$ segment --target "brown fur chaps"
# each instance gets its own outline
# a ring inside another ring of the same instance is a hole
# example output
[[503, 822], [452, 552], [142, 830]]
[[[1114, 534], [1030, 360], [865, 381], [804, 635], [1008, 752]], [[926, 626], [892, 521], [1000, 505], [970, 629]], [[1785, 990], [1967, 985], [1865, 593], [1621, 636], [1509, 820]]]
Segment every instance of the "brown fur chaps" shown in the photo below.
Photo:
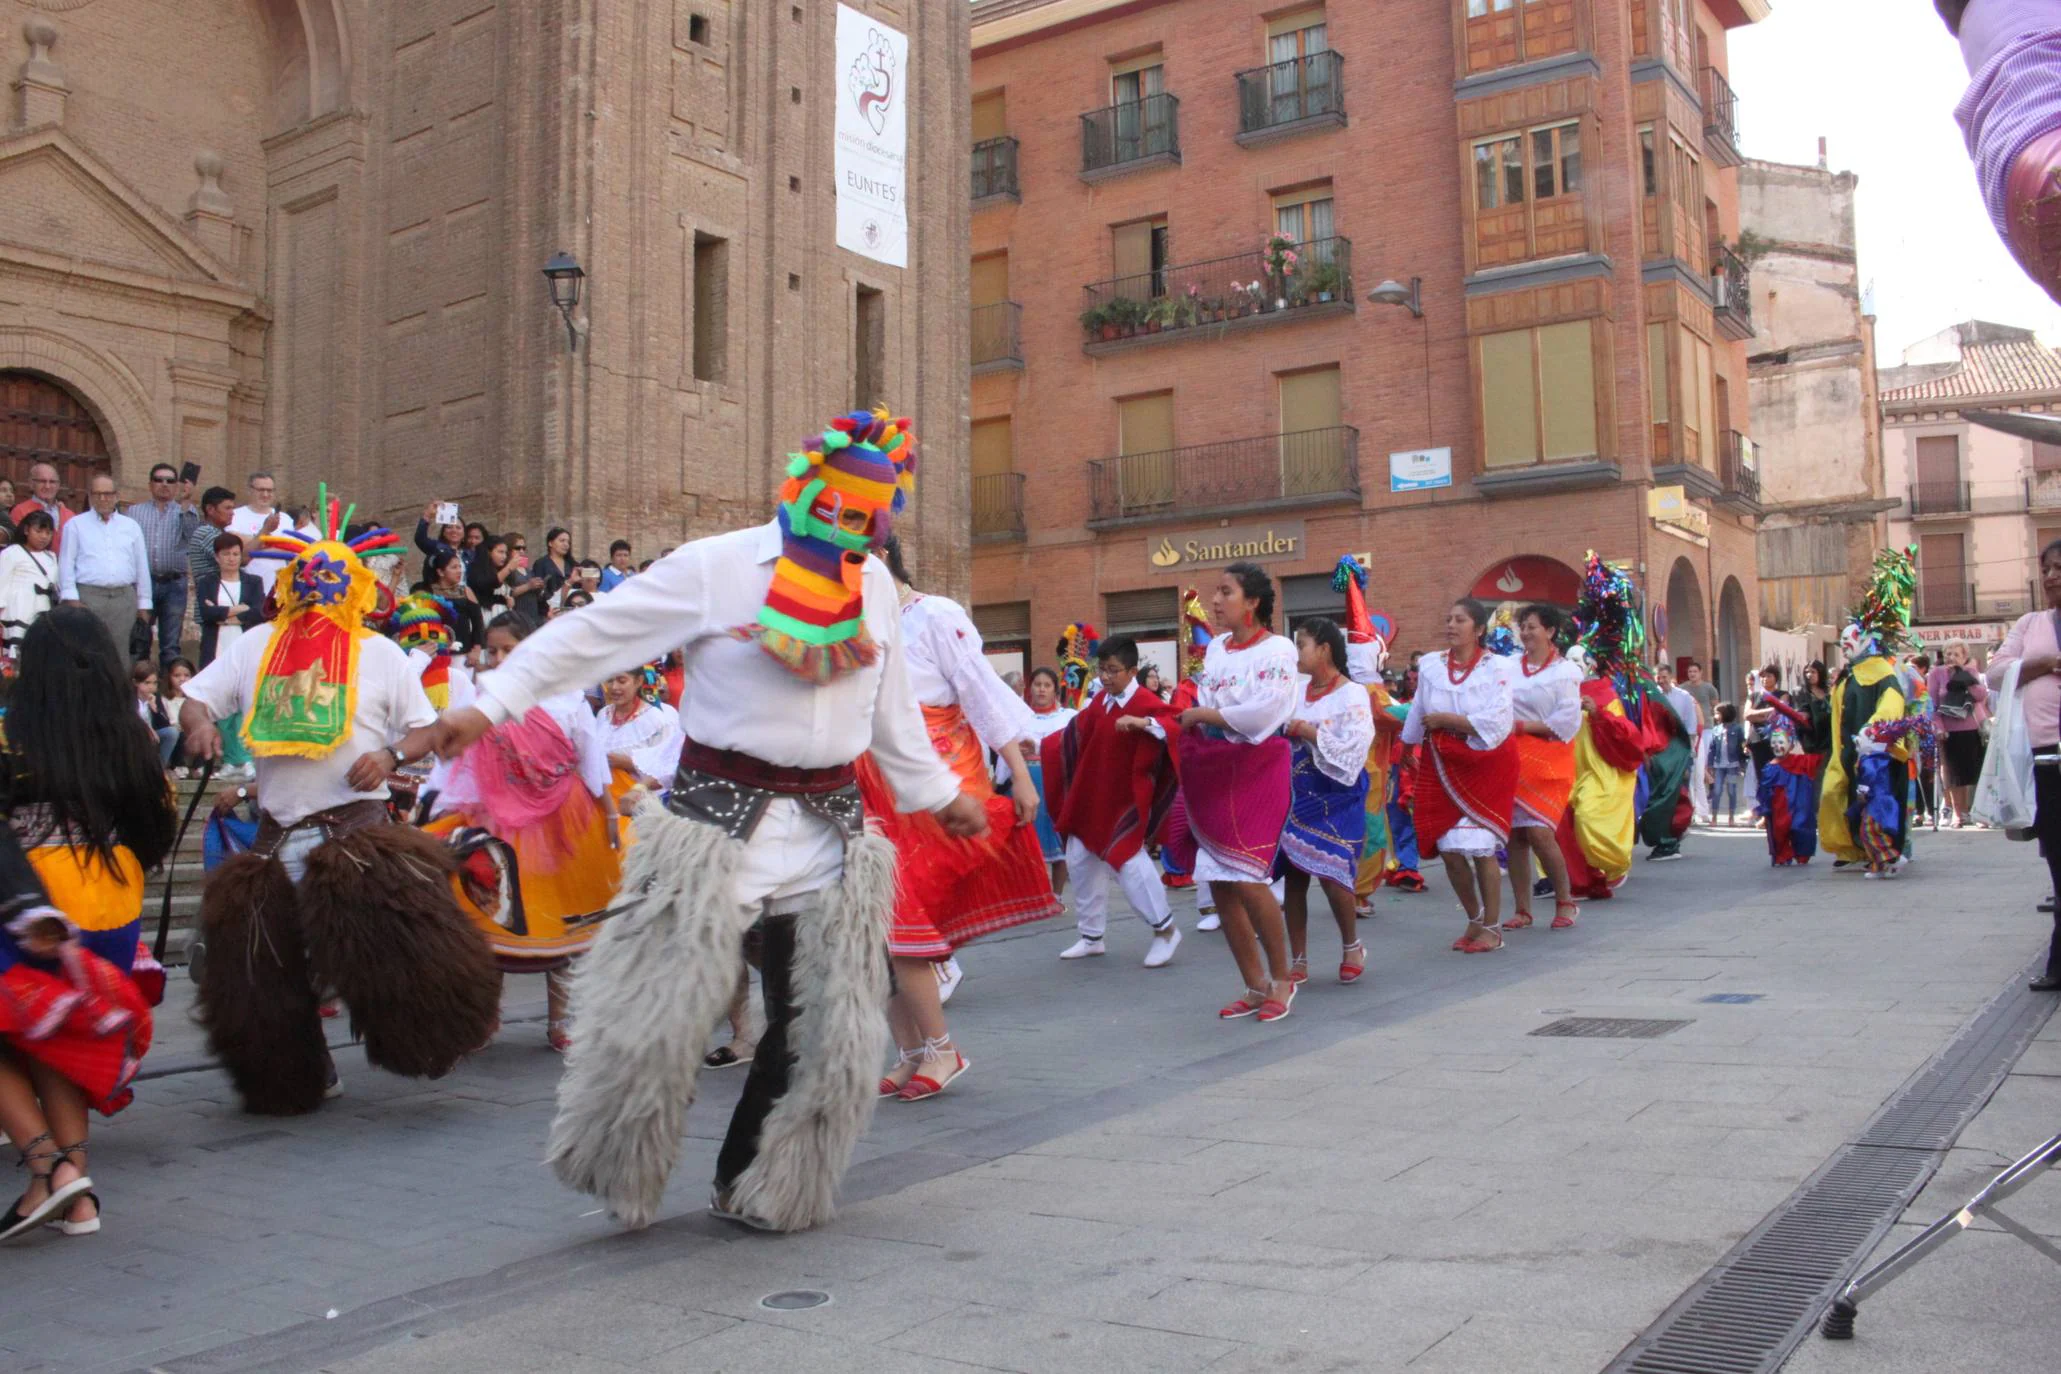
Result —
[[227, 859], [208, 878], [198, 920], [209, 950], [198, 988], [198, 1002], [211, 1048], [229, 1073], [249, 1112], [268, 1115], [302, 1114], [320, 1106], [326, 1078], [326, 1051], [305, 944], [296, 914], [296, 893], [282, 866], [270, 859], [246, 852]]

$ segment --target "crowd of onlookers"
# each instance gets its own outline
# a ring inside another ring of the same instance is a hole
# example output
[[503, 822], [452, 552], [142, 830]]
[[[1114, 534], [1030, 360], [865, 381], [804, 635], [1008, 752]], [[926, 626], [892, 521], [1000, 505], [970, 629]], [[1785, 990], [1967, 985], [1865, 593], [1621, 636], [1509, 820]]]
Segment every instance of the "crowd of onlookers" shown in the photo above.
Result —
[[[314, 507], [282, 502], [276, 478], [269, 472], [252, 473], [242, 496], [222, 486], [197, 488], [197, 472], [157, 463], [148, 473], [149, 498], [122, 506], [112, 476], [97, 473], [88, 480], [85, 511], [73, 511], [62, 498], [60, 472], [40, 461], [28, 470], [25, 494], [0, 477], [0, 622], [7, 671], [28, 626], [58, 603], [80, 604], [97, 616], [132, 663], [139, 715], [154, 729], [168, 770], [185, 771], [177, 724], [183, 683], [263, 619], [279, 560], [251, 558], [263, 536], [284, 528], [312, 536], [320, 531]], [[394, 557], [373, 562], [395, 597], [419, 590], [436, 594], [451, 607], [457, 653], [471, 660], [493, 621], [514, 611], [537, 623], [588, 603], [640, 572], [629, 540], [613, 540], [606, 564], [575, 556], [569, 530], [551, 527], [534, 555], [523, 532], [495, 533], [480, 521], [459, 521], [450, 503], [432, 503], [418, 521], [412, 540], [422, 559]]]

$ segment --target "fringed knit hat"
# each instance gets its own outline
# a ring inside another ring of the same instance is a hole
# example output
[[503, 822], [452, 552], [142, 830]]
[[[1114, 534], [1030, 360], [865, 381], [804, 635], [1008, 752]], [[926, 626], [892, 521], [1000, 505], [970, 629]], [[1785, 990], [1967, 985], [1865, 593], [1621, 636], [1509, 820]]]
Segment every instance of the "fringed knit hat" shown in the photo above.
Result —
[[818, 685], [877, 660], [877, 651], [864, 622], [863, 573], [868, 550], [879, 548], [892, 532], [894, 514], [905, 507], [914, 484], [916, 452], [911, 421], [879, 408], [840, 416], [802, 452], [790, 456], [777, 514], [784, 544], [766, 600], [754, 624], [737, 630], [739, 637], [753, 639], [787, 670]]

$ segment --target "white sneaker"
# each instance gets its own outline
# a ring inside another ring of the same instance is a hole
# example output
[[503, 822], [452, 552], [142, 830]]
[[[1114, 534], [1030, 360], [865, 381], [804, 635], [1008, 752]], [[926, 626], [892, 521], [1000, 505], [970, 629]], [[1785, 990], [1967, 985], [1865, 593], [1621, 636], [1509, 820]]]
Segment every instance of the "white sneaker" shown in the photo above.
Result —
[[1102, 956], [1105, 952], [1104, 940], [1082, 937], [1064, 951], [1059, 957], [1063, 960], [1076, 960], [1081, 958]]
[[1201, 912], [1201, 918], [1198, 922], [1196, 929], [1200, 932], [1213, 932], [1220, 929], [1220, 919], [1215, 909], [1206, 909]]
[[933, 961], [933, 968], [938, 980], [940, 1005], [947, 1004], [963, 979], [963, 970], [954, 956], [942, 961]]
[[1158, 968], [1166, 966], [1171, 960], [1182, 939], [1182, 935], [1177, 925], [1170, 918], [1162, 933], [1156, 931], [1143, 962], [1145, 968]]

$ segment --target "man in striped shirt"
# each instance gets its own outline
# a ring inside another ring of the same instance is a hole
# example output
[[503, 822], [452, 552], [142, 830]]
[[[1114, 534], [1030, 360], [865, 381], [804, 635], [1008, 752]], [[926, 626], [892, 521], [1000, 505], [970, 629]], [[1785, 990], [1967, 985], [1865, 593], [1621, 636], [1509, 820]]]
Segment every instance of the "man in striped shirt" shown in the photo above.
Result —
[[1956, 111], [1972, 156], [1984, 202], [1997, 229], [2023, 267], [2049, 295], [2061, 301], [2061, 0], [1934, 0], [1938, 10], [1960, 42], [1972, 82]]
[[160, 672], [179, 654], [189, 587], [188, 547], [198, 515], [189, 500], [181, 501], [179, 473], [170, 464], [162, 463], [153, 466], [149, 475], [151, 499], [130, 505], [124, 513], [142, 528], [149, 566], [151, 603], [157, 635]]

